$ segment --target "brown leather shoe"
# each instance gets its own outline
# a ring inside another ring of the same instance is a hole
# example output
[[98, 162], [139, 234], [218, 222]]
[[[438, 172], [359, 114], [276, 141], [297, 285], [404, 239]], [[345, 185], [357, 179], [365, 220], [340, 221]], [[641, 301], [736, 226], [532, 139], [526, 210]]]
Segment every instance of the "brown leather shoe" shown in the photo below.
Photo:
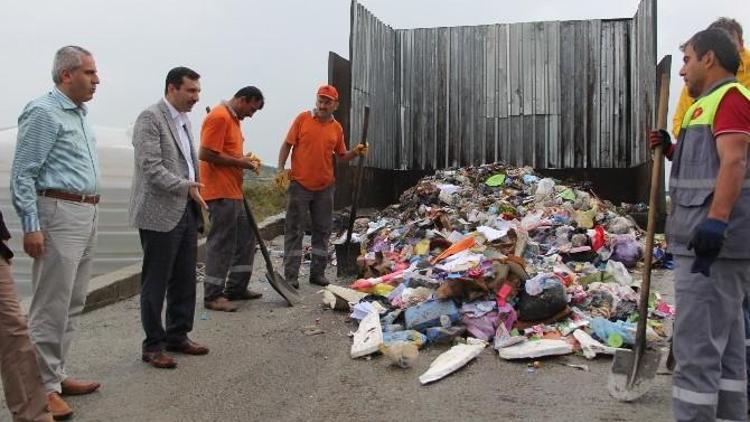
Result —
[[205, 346], [188, 339], [182, 343], [178, 345], [167, 345], [166, 347], [167, 351], [176, 352], [189, 355], [205, 355], [209, 353], [209, 348]]
[[54, 420], [64, 420], [69, 419], [73, 415], [73, 411], [69, 405], [62, 399], [58, 393], [53, 392], [48, 394], [48, 409], [52, 416]]
[[204, 301], [204, 307], [208, 309], [217, 311], [226, 312], [233, 312], [237, 311], [237, 306], [231, 303], [227, 298], [223, 297], [217, 297], [216, 299], [209, 301]]
[[176, 368], [177, 364], [176, 360], [160, 351], [156, 351], [152, 352], [142, 352], [142, 361], [147, 363], [151, 365], [152, 367], [162, 369], [172, 369]]
[[92, 393], [98, 389], [101, 384], [93, 381], [89, 381], [77, 380], [69, 377], [62, 381], [61, 385], [62, 395], [83, 395]]
[[226, 296], [229, 301], [239, 301], [252, 300], [257, 299], [262, 297], [262, 293], [249, 290], [239, 292], [235, 293], [227, 293]]

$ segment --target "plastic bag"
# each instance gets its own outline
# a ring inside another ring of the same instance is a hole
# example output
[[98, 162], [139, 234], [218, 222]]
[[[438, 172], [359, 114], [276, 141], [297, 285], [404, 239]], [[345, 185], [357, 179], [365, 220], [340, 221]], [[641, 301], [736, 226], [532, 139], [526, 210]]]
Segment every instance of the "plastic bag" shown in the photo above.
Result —
[[517, 320], [517, 315], [515, 309], [508, 303], [498, 304], [498, 324], [505, 326], [508, 332], [512, 330], [514, 325]]
[[629, 286], [632, 284], [633, 280], [629, 272], [625, 267], [623, 263], [617, 261], [613, 259], [607, 262], [606, 272], [612, 275], [617, 283], [624, 286]]
[[614, 238], [610, 260], [618, 261], [625, 265], [628, 268], [633, 268], [642, 257], [643, 248], [633, 235], [621, 235]]
[[389, 296], [389, 294], [396, 288], [392, 285], [384, 283], [381, 283], [374, 286], [373, 287], [371, 293], [375, 295], [387, 297]]
[[427, 343], [427, 337], [423, 334], [418, 331], [414, 330], [402, 330], [404, 331], [389, 332], [383, 333], [383, 342], [385, 346], [390, 346], [393, 344], [401, 342], [407, 343], [411, 343], [420, 348]]
[[535, 193], [535, 197], [536, 201], [540, 201], [552, 195], [554, 192], [555, 183], [553, 179], [549, 178], [545, 178], [538, 181]]
[[633, 345], [635, 340], [635, 324], [619, 320], [616, 322], [612, 322], [606, 319], [599, 317], [592, 319], [590, 326], [596, 336], [602, 341], [608, 344], [616, 341], [618, 335], [626, 345]]
[[530, 296], [525, 289], [520, 290], [519, 300], [517, 308], [520, 319], [524, 321], [541, 321], [552, 317], [567, 307], [568, 299], [561, 284], [557, 284], [549, 288], [543, 290], [543, 292], [537, 296]]
[[597, 252], [605, 245], [606, 241], [606, 233], [603, 227], [598, 225], [594, 229], [594, 233], [591, 240], [592, 244], [592, 249]]
[[575, 212], [575, 220], [578, 226], [579, 227], [588, 229], [593, 228], [594, 224], [594, 220], [596, 216], [596, 210], [592, 209], [588, 211], [583, 211], [579, 210]]
[[626, 217], [619, 216], [615, 218], [609, 223], [608, 227], [608, 231], [613, 234], [626, 234], [630, 233], [634, 226], [632, 222]]
[[545, 289], [552, 288], [561, 285], [561, 281], [558, 275], [542, 273], [544, 274], [539, 274], [531, 279], [526, 281], [525, 286], [525, 292], [531, 296], [537, 296], [542, 293]]
[[543, 211], [539, 211], [534, 213], [529, 214], [524, 217], [521, 222], [521, 228], [527, 232], [535, 229], [541, 225], [543, 217]]
[[498, 325], [498, 311], [491, 311], [477, 317], [475, 317], [468, 313], [463, 314], [461, 318], [461, 323], [465, 326], [467, 331], [474, 337], [485, 341], [489, 341], [493, 339]]

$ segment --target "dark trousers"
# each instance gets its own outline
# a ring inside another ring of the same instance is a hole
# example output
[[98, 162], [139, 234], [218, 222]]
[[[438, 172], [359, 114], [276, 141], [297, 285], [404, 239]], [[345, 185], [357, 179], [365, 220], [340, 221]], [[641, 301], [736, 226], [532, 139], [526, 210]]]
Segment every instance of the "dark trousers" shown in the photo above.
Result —
[[[192, 203], [188, 203], [186, 210], [176, 227], [168, 232], [159, 232], [148, 230], [139, 230], [144, 256], [143, 260], [141, 286], [141, 318], [146, 337], [143, 343], [143, 351], [158, 351], [163, 349], [166, 344], [179, 344], [187, 339], [187, 334], [192, 330], [195, 310], [196, 294], [197, 224], [197, 215]], [[167, 302], [166, 315], [166, 331], [161, 318], [165, 297]]]
[[209, 213], [211, 225], [206, 244], [206, 262], [204, 284], [204, 301], [208, 302], [224, 295], [240, 294], [246, 291], [252, 274], [256, 245], [255, 235], [251, 230], [244, 207], [241, 199], [217, 199], [208, 201]]
[[288, 201], [285, 224], [284, 247], [284, 275], [287, 280], [297, 280], [302, 258], [302, 242], [304, 234], [303, 223], [307, 214], [310, 216], [312, 233], [311, 239], [312, 255], [310, 270], [310, 277], [323, 275], [328, 261], [328, 245], [332, 227], [334, 184], [320, 191], [309, 191], [297, 182], [291, 182], [288, 192]]

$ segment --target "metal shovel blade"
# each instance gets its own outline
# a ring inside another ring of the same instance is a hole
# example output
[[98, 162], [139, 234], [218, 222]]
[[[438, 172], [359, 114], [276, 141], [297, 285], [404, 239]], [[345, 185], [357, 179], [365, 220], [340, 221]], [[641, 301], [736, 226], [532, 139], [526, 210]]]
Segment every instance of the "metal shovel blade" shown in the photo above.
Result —
[[661, 352], [657, 351], [645, 350], [638, 360], [635, 351], [629, 350], [616, 350], [608, 382], [608, 390], [611, 396], [619, 401], [630, 402], [636, 400], [649, 390], [657, 372], [661, 357]]
[[339, 244], [335, 244], [336, 257], [337, 263], [337, 278], [344, 278], [358, 275], [359, 271], [357, 264], [357, 259], [360, 253], [360, 244], [353, 242], [347, 242]]
[[281, 295], [286, 301], [290, 307], [300, 303], [301, 300], [296, 290], [288, 284], [288, 282], [277, 272], [266, 272], [266, 278], [275, 291]]

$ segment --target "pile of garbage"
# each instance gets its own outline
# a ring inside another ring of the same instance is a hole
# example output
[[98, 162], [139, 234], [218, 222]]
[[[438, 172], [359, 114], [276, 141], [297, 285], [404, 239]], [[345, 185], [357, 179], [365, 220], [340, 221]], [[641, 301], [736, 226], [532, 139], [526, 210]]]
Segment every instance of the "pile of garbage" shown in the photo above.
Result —
[[[361, 244], [360, 277], [348, 287], [328, 286], [324, 300], [331, 308], [350, 310], [352, 319], [359, 321], [351, 351], [353, 359], [381, 351], [397, 366], [410, 367], [422, 347], [433, 344], [455, 345], [438, 358], [419, 380], [424, 384], [441, 378], [474, 358], [489, 344], [505, 359], [527, 359], [580, 352], [588, 358], [633, 346], [639, 302], [639, 281], [632, 276], [643, 256], [642, 232], [631, 218], [618, 212], [615, 206], [581, 187], [538, 176], [532, 169], [496, 164], [440, 171], [403, 193], [399, 203], [383, 210], [374, 218], [357, 219], [353, 238]], [[655, 292], [650, 296], [647, 341], [653, 346], [668, 338], [674, 310]]]

